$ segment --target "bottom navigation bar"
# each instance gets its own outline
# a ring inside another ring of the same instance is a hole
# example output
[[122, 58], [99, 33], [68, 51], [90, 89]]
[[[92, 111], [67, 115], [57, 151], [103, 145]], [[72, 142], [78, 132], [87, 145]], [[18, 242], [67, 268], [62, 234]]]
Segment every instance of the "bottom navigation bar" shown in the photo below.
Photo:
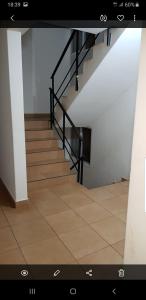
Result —
[[146, 280], [146, 265], [0, 265], [0, 280]]
[[145, 281], [135, 281], [134, 285], [132, 281], [73, 281], [19, 281], [19, 285], [17, 281], [7, 281], [6, 284], [1, 285], [1, 293], [6, 298], [10, 295], [11, 298], [20, 299], [24, 298], [25, 299], [59, 299], [77, 298], [82, 299], [92, 299], [92, 297], [96, 299], [104, 299], [107, 295], [111, 299], [112, 295], [114, 298], [119, 297], [122, 299], [126, 299], [126, 296], [130, 295], [130, 299], [135, 298], [142, 298], [139, 296], [143, 296], [145, 292]]

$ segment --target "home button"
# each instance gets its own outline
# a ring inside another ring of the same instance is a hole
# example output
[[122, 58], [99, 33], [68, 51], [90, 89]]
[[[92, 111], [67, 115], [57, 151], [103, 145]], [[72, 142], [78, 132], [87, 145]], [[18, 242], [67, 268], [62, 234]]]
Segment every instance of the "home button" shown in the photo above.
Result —
[[76, 288], [70, 288], [70, 295], [76, 295], [77, 293], [77, 292]]

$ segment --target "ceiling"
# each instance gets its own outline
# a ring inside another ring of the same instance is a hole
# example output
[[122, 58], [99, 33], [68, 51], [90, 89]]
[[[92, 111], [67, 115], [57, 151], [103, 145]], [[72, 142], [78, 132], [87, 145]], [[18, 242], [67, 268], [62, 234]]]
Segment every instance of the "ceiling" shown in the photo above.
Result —
[[[105, 30], [107, 29], [105, 28], [72, 28], [74, 29], [82, 31], [91, 33], [96, 34]], [[28, 28], [11, 28], [12, 30], [19, 31], [23, 34], [22, 35], [30, 29]]]
[[22, 35], [28, 31], [30, 29], [28, 28], [8, 28], [14, 31], [18, 31], [21, 32]]
[[[102, 114], [107, 107], [111, 105], [114, 101], [118, 99], [120, 95], [128, 89], [133, 82], [137, 80], [139, 58], [139, 54], [141, 35], [141, 28], [129, 28], [124, 31], [97, 68], [73, 102], [68, 111], [69, 115], [74, 122], [78, 126], [88, 126]], [[84, 106], [84, 110], [80, 109]]]
[[103, 31], [107, 29], [108, 28], [72, 28], [74, 29], [86, 32], [96, 34]]

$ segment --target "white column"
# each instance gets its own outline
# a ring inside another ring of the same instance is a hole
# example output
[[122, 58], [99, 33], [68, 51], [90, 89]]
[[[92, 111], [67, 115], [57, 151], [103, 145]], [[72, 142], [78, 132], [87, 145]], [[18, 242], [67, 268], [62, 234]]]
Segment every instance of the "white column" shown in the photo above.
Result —
[[27, 182], [26, 167], [25, 142], [24, 119], [24, 111], [23, 92], [23, 88], [22, 65], [22, 52], [21, 37], [21, 33], [16, 31], [11, 30], [7, 30], [8, 57], [9, 67], [10, 94], [11, 104], [12, 128], [13, 141], [14, 161], [14, 165], [15, 187], [15, 201], [21, 201], [27, 199]]
[[136, 106], [135, 117], [132, 156], [130, 183], [129, 195], [127, 220], [126, 237], [125, 246], [124, 263], [129, 264], [146, 264], [146, 223], [145, 200], [145, 169], [146, 147], [146, 29], [142, 29], [142, 37], [140, 55], [139, 73]]

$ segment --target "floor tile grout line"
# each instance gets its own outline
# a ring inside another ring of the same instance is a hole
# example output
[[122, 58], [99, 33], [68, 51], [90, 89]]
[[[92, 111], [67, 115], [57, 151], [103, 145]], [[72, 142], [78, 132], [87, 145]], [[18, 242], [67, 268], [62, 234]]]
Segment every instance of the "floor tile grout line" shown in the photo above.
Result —
[[[84, 256], [78, 259], [78, 261], [83, 258], [85, 258], [91, 255], [98, 254], [98, 252], [102, 251], [109, 247], [111, 247], [114, 251], [118, 253], [121, 258], [124, 258], [110, 245], [112, 244], [109, 244], [104, 247], [91, 253]], [[111, 264], [112, 266], [112, 263]]]
[[[95, 235], [99, 235], [101, 239], [105, 241], [108, 245], [107, 247], [112, 245], [104, 239], [94, 228], [93, 229], [91, 225], [90, 227], [90, 224], [81, 217], [83, 216], [80, 216], [83, 221], [88, 225], [85, 226], [89, 226], [91, 230], [92, 230], [97, 234]], [[60, 197], [62, 201], [66, 203], [70, 210], [71, 210], [75, 213], [73, 209], [64, 201], [63, 200], [62, 198], [57, 195], [59, 199]], [[73, 232], [78, 230], [80, 228], [72, 230], [69, 232]], [[58, 238], [59, 236], [59, 240], [60, 239], [59, 235], [55, 232], [57, 236]], [[68, 250], [68, 248], [64, 243], [63, 241], [63, 243], [67, 248]], [[103, 207], [99, 205], [102, 209]], [[112, 215], [112, 213], [110, 217], [114, 216]], [[74, 256], [72, 252], [70, 253]], [[109, 212], [109, 211], [105, 209], [105, 210]], [[49, 224], [51, 227], [51, 228], [53, 227]], [[87, 194], [86, 197], [88, 198]], [[77, 212], [76, 215], [78, 216]], [[84, 226], [79, 227], [81, 228]], [[99, 249], [97, 252], [100, 251]], [[105, 220], [107, 218], [106, 216]], [[117, 250], [116, 252], [118, 253]], [[62, 242], [62, 239], [61, 240]]]
[[[124, 253], [123, 256], [118, 252], [118, 250], [113, 247], [113, 245], [124, 240], [126, 239], [124, 239], [119, 241], [118, 241], [115, 243], [110, 245], [122, 258], [123, 260], [124, 258]], [[124, 242], [124, 246], [125, 248], [125, 244]]]
[[[114, 214], [109, 210], [95, 201], [96, 200], [91, 199], [93, 202], [94, 203], [91, 203], [91, 206], [93, 204], [97, 204], [97, 207], [99, 204], [99, 207], [103, 209], [111, 215], [108, 217], [112, 216], [110, 217], [114, 216], [121, 220], [121, 221], [125, 223], [125, 222], [116, 216], [115, 215], [117, 214]], [[80, 216], [77, 212], [76, 209], [72, 208], [61, 198], [61, 199], [66, 205]], [[88, 204], [86, 205], [78, 207], [80, 208], [90, 205], [90, 204]], [[89, 223], [86, 221], [89, 225], [91, 223]], [[86, 194], [87, 198], [89, 197], [87, 196]], [[89, 198], [90, 200], [90, 196]], [[105, 218], [107, 218], [106, 216]]]
[[50, 226], [52, 230], [55, 234], [56, 238], [58, 238], [60, 241], [70, 253], [73, 258], [74, 258], [78, 265], [78, 262], [71, 251], [70, 250], [61, 239], [55, 231], [50, 224], [48, 224], [47, 220], [45, 218], [41, 213], [40, 211], [40, 213], [42, 217], [45, 221], [49, 228], [49, 226]]
[[14, 234], [13, 229], [6, 214], [4, 213], [9, 225], [10, 229], [15, 240], [18, 247], [16, 247], [20, 250], [20, 254], [21, 253], [23, 258], [27, 265], [27, 262], [22, 251], [20, 246]]
[[[110, 211], [101, 204], [99, 203], [95, 200], [89, 195], [89, 197], [86, 193], [85, 194], [83, 190], [83, 194], [88, 198], [90, 199], [88, 200], [92, 200], [93, 203], [98, 205], [102, 208], [103, 208], [112, 215], [114, 214], [110, 212], [112, 211]], [[111, 197], [111, 198], [107, 198], [107, 200], [110, 199], [109, 200], [114, 198], [116, 197]], [[61, 199], [66, 203], [62, 198]], [[120, 195], [119, 194], [119, 196], [120, 196]], [[105, 198], [105, 200], [106, 200], [106, 199]]]
[[[107, 243], [110, 245], [109, 242], [107, 242], [94, 228], [90, 225], [98, 222], [99, 222], [106, 219], [115, 216], [111, 214], [111, 213], [110, 211], [111, 216], [106, 217], [103, 219], [96, 222], [91, 223], [87, 223], [87, 221], [85, 221], [83, 217], [79, 215], [82, 219], [82, 220], [86, 222], [89, 227], [97, 234]], [[109, 212], [106, 208], [105, 210], [108, 212]], [[102, 209], [103, 207], [99, 205]], [[120, 221], [123, 223], [124, 223], [122, 220]], [[77, 211], [76, 214], [78, 215]], [[73, 208], [72, 210], [74, 211]]]
[[0, 229], [7, 227], [11, 227], [10, 226], [6, 217], [3, 210], [2, 211], [2, 207], [0, 207], [1, 212], [2, 214], [6, 220], [7, 224], [5, 225], [0, 225]]
[[[107, 246], [111, 246], [111, 244], [106, 240], [104, 239], [106, 238], [102, 237], [100, 233], [95, 230], [92, 226], [91, 227], [89, 223], [89, 226], [94, 232], [100, 236], [100, 238], [101, 238], [109, 245]], [[95, 223], [97, 223], [96, 221]], [[117, 242], [118, 242], [118, 241], [117, 240]], [[99, 251], [100, 251], [100, 250], [99, 249]], [[98, 251], [97, 250], [97, 252], [98, 252]], [[117, 252], [117, 251], [116, 250], [116, 252]]]
[[[48, 226], [49, 227], [51, 227], [51, 228], [55, 234], [55, 235], [61, 242], [62, 243], [63, 243], [65, 247], [71, 254], [71, 255], [77, 262], [78, 264], [78, 259], [76, 259], [76, 258], [70, 250], [64, 243], [60, 237], [52, 227], [47, 221], [45, 217], [45, 216], [42, 215], [38, 208], [34, 205], [35, 208], [39, 213], [42, 218], [43, 219], [44, 219]], [[81, 217], [83, 216], [81, 216], [72, 208], [61, 198], [62, 201], [65, 202], [66, 206], [70, 209], [69, 210], [73, 211], [74, 214], [78, 216], [88, 225], [85, 225], [90, 227], [93, 231], [100, 236], [100, 234], [94, 230], [86, 220]], [[10, 227], [11, 231], [12, 229], [12, 228], [11, 224], [9, 224], [9, 220], [8, 219], [8, 223]], [[110, 244], [105, 240], [105, 242], [106, 242], [108, 246], [113, 246]], [[92, 199], [91, 199], [93, 203], [95, 203], [97, 202]], [[7, 220], [7, 216], [6, 216], [4, 211], [2, 210], [6, 218]], [[106, 210], [106, 209], [99, 204], [98, 205]], [[120, 255], [119, 252], [118, 252], [112, 247], [116, 252]], [[82, 192], [84, 191], [79, 191], [82, 193], [85, 195], [85, 193]], [[87, 193], [86, 196], [86, 197], [90, 199], [91, 198], [87, 196]], [[59, 196], [55, 194], [58, 198], [60, 198]], [[100, 237], [104, 240], [102, 236]], [[21, 247], [19, 247], [17, 248], [20, 248], [21, 251]], [[97, 251], [103, 250], [101, 249]], [[16, 243], [17, 241], [17, 240], [16, 238]], [[19, 244], [17, 243], [18, 245], [19, 246]], [[79, 228], [81, 228], [80, 226]], [[88, 255], [90, 255], [89, 253]], [[33, 206], [33, 203], [32, 204]], [[111, 215], [111, 212], [110, 213]], [[23, 253], [22, 254], [23, 256]], [[25, 260], [25, 257], [24, 258]]]
[[[85, 221], [87, 225], [86, 226], [89, 226], [90, 229], [93, 230], [96, 233], [96, 235], [99, 235], [101, 239], [104, 240], [108, 246], [107, 247], [111, 245], [101, 235], [94, 230], [94, 228], [91, 227], [90, 224], [86, 222], [85, 220], [82, 218], [82, 216], [80, 216], [82, 220]], [[71, 232], [77, 231], [78, 229], [75, 229], [69, 232]], [[84, 227], [84, 226], [81, 226], [80, 228]], [[70, 208], [74, 212], [73, 209]], [[97, 250], [97, 252], [101, 250]], [[62, 241], [62, 239], [61, 240]], [[67, 247], [67, 248], [69, 248]], [[78, 215], [78, 214], [77, 214]], [[63, 242], [64, 243], [64, 242]], [[65, 245], [66, 246], [66, 245]], [[72, 252], [71, 252], [72, 253]], [[73, 254], [72, 255], [73, 255]]]
[[[10, 223], [8, 218], [4, 210], [3, 212], [8, 222], [9, 226], [14, 238], [15, 238], [15, 240], [17, 244], [18, 248], [20, 251], [23, 257], [25, 262], [26, 262], [26, 266], [27, 265], [29, 264], [26, 259], [23, 253], [22, 248], [24, 248], [20, 246], [19, 241], [17, 241], [17, 237], [16, 239], [15, 234], [13, 230], [13, 225], [15, 226], [20, 224], [18, 223], [14, 224], [12, 224]], [[40, 216], [39, 217], [36, 217], [35, 220], [40, 219], [40, 217], [42, 218], [42, 216], [39, 211], [38, 211], [36, 207], [35, 208], [39, 213]], [[25, 222], [22, 222], [21, 224], [24, 223], [25, 225]], [[16, 207], [15, 209], [17, 209]]]
[[91, 224], [89, 225], [97, 223], [104, 221], [104, 220], [109, 218], [113, 218], [113, 217], [118, 220], [125, 225], [126, 223], [118, 217], [115, 215], [111, 214], [111, 215], [103, 218], [103, 219], [93, 222], [89, 223]]
[[[115, 216], [117, 214], [121, 212], [116, 213], [112, 213], [109, 209], [105, 208], [104, 206], [100, 204], [95, 201], [94, 202], [102, 208], [106, 210], [107, 212], [111, 214], [111, 216]], [[113, 198], [108, 198], [111, 199]]]
[[[114, 198], [120, 196], [118, 197], [125, 195], [127, 195], [127, 192], [125, 193], [120, 194], [116, 195], [112, 192], [107, 190], [106, 191], [110, 193], [111, 193], [111, 197], [106, 198], [105, 200], [108, 199], [106, 200]], [[93, 201], [97, 201], [92, 198], [92, 195], [89, 194], [88, 197], [89, 195], [89, 199], [90, 197]], [[92, 189], [88, 189], [88, 192], [92, 192]], [[88, 194], [83, 190], [83, 192], [86, 196]], [[102, 187], [101, 186], [101, 188], [102, 188]], [[97, 189], [98, 189], [98, 188], [97, 187]]]

